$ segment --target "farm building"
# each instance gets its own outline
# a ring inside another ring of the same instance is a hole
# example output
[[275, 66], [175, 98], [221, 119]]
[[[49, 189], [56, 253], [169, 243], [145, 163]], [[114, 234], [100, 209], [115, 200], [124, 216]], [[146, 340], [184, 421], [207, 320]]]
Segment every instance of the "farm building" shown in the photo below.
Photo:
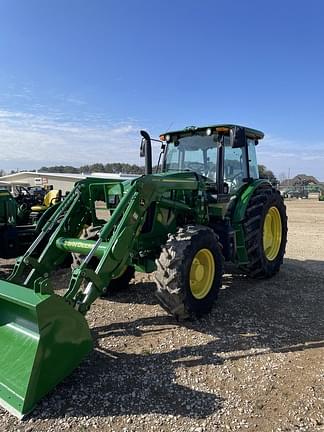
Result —
[[56, 173], [44, 172], [32, 172], [26, 171], [7, 175], [0, 177], [0, 183], [12, 190], [16, 186], [22, 186], [29, 187], [27, 186], [53, 187], [53, 189], [61, 190], [64, 196], [66, 192], [71, 190], [76, 182], [87, 177], [97, 177], [111, 179], [125, 179], [134, 177], [138, 177], [135, 175], [127, 174], [105, 173], [81, 174]]
[[300, 174], [291, 179], [287, 179], [281, 182], [279, 189], [284, 196], [288, 197], [292, 197], [309, 198], [318, 199], [323, 194], [324, 190], [324, 183], [319, 181], [313, 176], [302, 174]]
[[321, 183], [313, 176], [311, 176], [303, 174], [299, 174], [294, 177], [295, 178], [290, 179], [286, 179], [281, 182], [281, 186], [283, 187], [292, 186], [311, 185], [318, 185]]

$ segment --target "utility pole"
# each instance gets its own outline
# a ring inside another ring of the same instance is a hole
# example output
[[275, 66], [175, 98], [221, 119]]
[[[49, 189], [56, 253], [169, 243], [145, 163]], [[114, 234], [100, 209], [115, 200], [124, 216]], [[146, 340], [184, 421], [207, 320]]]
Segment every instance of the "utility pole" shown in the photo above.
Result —
[[290, 168], [288, 168], [288, 188], [290, 185]]

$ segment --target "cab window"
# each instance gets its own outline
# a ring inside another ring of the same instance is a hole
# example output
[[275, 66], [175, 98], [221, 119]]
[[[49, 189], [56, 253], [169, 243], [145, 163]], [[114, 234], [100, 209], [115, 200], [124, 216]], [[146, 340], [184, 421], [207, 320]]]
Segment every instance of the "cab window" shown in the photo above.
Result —
[[249, 165], [249, 171], [250, 177], [254, 179], [258, 179], [259, 177], [259, 173], [257, 161], [256, 152], [255, 141], [251, 139], [247, 139], [248, 145]]
[[229, 140], [226, 139], [224, 149], [224, 182], [227, 183], [229, 189], [229, 193], [232, 193], [236, 191], [241, 187], [244, 182], [243, 179], [247, 179], [246, 160], [246, 154], [244, 148], [232, 148], [229, 144]]
[[174, 142], [169, 143], [166, 152], [164, 164], [164, 171], [193, 171], [206, 177], [216, 183], [217, 152], [216, 143], [213, 136], [208, 137], [205, 135], [202, 136], [198, 135], [192, 135], [194, 136], [182, 137]]

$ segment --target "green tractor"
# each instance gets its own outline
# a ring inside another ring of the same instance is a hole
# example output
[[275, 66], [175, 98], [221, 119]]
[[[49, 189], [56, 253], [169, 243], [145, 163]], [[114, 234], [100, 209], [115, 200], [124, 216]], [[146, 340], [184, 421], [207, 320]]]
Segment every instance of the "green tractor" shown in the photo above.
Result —
[[[253, 278], [268, 278], [277, 273], [283, 261], [287, 237], [287, 218], [282, 198], [268, 181], [259, 179], [255, 147], [264, 134], [260, 131], [228, 124], [205, 127], [192, 127], [162, 135], [162, 162], [156, 173], [152, 174], [151, 138], [142, 130], [141, 155], [145, 157], [146, 174], [138, 178], [121, 182], [116, 180], [88, 179], [80, 181], [44, 224], [39, 235], [25, 254], [18, 259], [10, 278], [0, 283], [0, 403], [13, 413], [20, 417], [31, 411], [39, 400], [75, 368], [92, 348], [92, 342], [85, 316], [93, 302], [99, 297], [128, 284], [135, 270], [141, 272], [155, 272], [157, 298], [162, 307], [178, 319], [200, 316], [211, 309], [221, 287], [224, 261], [231, 261], [243, 272]], [[54, 293], [51, 283], [51, 275], [72, 253], [79, 258], [73, 267], [70, 281], [63, 297]], [[81, 235], [85, 231], [91, 235]]]
[[61, 201], [61, 197], [59, 191], [53, 190], [43, 194], [40, 199], [30, 192], [32, 188], [28, 189], [23, 187], [16, 187], [19, 192], [15, 197], [7, 189], [0, 189], [0, 258], [6, 259], [15, 258], [24, 253], [37, 236], [41, 227], [51, 215], [56, 205]]

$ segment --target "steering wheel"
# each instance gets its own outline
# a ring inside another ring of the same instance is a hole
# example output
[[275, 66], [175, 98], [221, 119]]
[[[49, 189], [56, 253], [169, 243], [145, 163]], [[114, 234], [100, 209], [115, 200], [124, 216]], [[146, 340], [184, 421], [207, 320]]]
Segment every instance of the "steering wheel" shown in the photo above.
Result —
[[243, 174], [240, 172], [230, 178], [224, 180], [228, 185], [229, 186], [229, 190], [230, 192], [236, 189], [240, 186], [241, 181], [239, 181], [243, 178]]
[[204, 165], [202, 163], [198, 162], [189, 162], [185, 163], [185, 169], [202, 174], [203, 173]]
[[18, 195], [31, 196], [31, 194], [28, 189], [23, 186], [17, 186], [15, 187], [17, 192], [18, 192]]

